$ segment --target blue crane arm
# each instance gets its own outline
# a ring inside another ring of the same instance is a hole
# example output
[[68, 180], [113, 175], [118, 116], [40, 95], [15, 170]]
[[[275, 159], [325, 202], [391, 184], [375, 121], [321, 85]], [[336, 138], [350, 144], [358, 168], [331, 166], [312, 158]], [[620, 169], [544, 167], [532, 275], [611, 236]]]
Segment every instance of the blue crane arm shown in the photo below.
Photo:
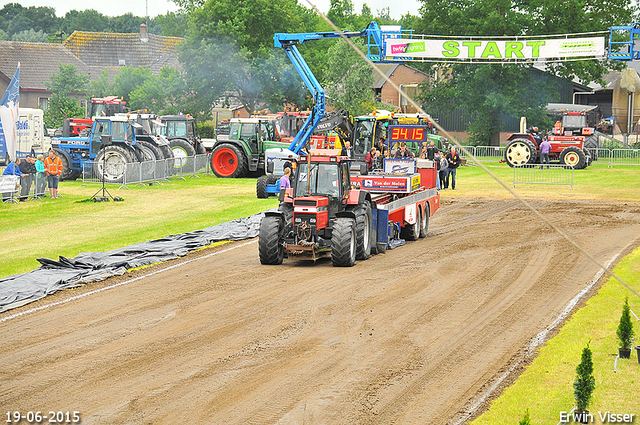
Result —
[[296, 46], [311, 40], [332, 39], [344, 37], [369, 37], [369, 52], [372, 45], [378, 49], [378, 56], [368, 56], [380, 58], [384, 57], [384, 40], [381, 29], [376, 22], [371, 22], [366, 28], [358, 32], [326, 32], [290, 34], [286, 33], [274, 33], [274, 47], [283, 48], [307, 87], [314, 99], [314, 104], [310, 115], [290, 145], [289, 150], [297, 154], [303, 148], [325, 113], [325, 93], [322, 87], [300, 54]]

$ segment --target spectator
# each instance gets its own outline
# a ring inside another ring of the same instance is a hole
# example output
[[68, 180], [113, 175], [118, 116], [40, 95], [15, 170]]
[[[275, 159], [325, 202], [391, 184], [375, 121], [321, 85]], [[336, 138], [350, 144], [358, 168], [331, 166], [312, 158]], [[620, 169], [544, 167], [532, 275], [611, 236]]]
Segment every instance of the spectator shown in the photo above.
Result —
[[344, 145], [343, 146], [341, 153], [342, 156], [346, 156], [350, 159], [353, 159], [353, 148], [352, 150], [350, 141], [346, 141]]
[[280, 182], [280, 190], [284, 189], [291, 188], [290, 179], [291, 172], [291, 168], [288, 167], [284, 169], [284, 175], [281, 177]]
[[445, 185], [445, 181], [447, 177], [448, 169], [448, 161], [443, 151], [440, 155], [439, 173], [440, 187], [442, 189], [446, 189]]
[[[545, 137], [540, 145], [540, 160], [541, 164], [544, 164], [546, 164], [547, 170], [549, 167], [549, 155], [551, 147], [551, 145], [547, 137]], [[541, 166], [540, 168], [544, 168], [543, 167], [542, 165]]]
[[451, 184], [452, 190], [455, 190], [455, 183], [456, 171], [461, 162], [461, 157], [456, 153], [455, 147], [451, 147], [450, 151], [446, 157], [448, 164], [447, 175], [446, 173], [444, 188], [448, 190], [449, 184], [449, 180], [451, 180]]
[[23, 174], [20, 179], [21, 188], [21, 192], [19, 200], [22, 202], [27, 200], [36, 174], [35, 160], [32, 156], [28, 155], [19, 165], [20, 170]]
[[38, 155], [35, 163], [36, 171], [36, 175], [35, 184], [36, 182], [35, 197], [39, 199], [46, 196], [44, 193], [46, 186], [46, 178], [44, 164], [44, 159], [43, 155]]
[[[2, 176], [16, 176], [20, 177], [24, 174], [20, 170], [19, 166], [22, 162], [20, 158], [16, 158], [15, 162], [10, 162], [5, 169]], [[3, 194], [3, 200], [8, 203], [13, 197], [13, 192], [7, 192]]]
[[384, 167], [384, 160], [385, 158], [389, 158], [389, 149], [387, 146], [383, 145], [380, 152], [377, 157], [377, 164], [376, 168], [383, 169]]
[[400, 145], [400, 149], [396, 151], [395, 158], [400, 159], [410, 159], [415, 157], [415, 156], [412, 151], [408, 149], [406, 144], [407, 143], [403, 142]]
[[58, 186], [61, 173], [62, 175], [63, 167], [62, 162], [53, 149], [50, 149], [48, 156], [44, 161], [44, 165], [51, 197], [53, 199], [58, 199]]
[[437, 152], [437, 148], [435, 146], [433, 141], [430, 141], [429, 145], [428, 145], [426, 150], [427, 154], [427, 159], [434, 160], [435, 152]]
[[372, 170], [376, 165], [374, 165], [378, 162], [377, 160], [378, 154], [377, 149], [374, 145], [366, 156], [365, 158], [365, 162], [367, 165], [368, 170]]
[[427, 149], [428, 151], [428, 145], [426, 141], [424, 142], [422, 142], [422, 147], [421, 145], [420, 151], [418, 157], [424, 159], [428, 159], [428, 154]]
[[439, 190], [441, 189], [440, 180], [440, 166], [441, 156], [440, 154], [437, 150], [434, 155], [434, 159], [436, 172], [436, 189]]

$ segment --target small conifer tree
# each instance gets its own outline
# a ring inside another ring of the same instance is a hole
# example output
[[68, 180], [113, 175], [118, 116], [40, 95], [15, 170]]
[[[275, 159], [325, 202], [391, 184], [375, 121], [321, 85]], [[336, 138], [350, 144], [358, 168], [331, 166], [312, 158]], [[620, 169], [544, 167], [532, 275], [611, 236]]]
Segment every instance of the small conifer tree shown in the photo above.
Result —
[[627, 297], [623, 306], [622, 314], [620, 320], [617, 330], [617, 334], [619, 341], [619, 347], [624, 350], [631, 350], [631, 342], [634, 335], [633, 326], [630, 315], [630, 308], [628, 302], [628, 297]]
[[592, 353], [588, 343], [587, 346], [582, 350], [581, 362], [576, 369], [577, 376], [574, 382], [574, 395], [576, 402], [576, 412], [582, 412], [586, 411], [591, 399], [595, 386], [595, 379], [593, 376], [593, 370]]
[[519, 425], [531, 425], [529, 411], [528, 407], [525, 412], [524, 418], [517, 424]]

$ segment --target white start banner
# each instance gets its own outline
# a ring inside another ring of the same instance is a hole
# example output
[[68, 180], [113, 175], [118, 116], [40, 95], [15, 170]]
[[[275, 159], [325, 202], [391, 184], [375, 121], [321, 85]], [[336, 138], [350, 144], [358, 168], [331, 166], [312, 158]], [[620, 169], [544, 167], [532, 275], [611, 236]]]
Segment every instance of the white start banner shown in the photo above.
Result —
[[465, 60], [507, 61], [512, 60], [542, 60], [555, 58], [594, 57], [601, 57], [605, 55], [605, 42], [604, 37], [583, 37], [585, 38], [521, 39], [434, 39], [423, 40], [409, 39], [386, 39], [386, 57], [423, 58]]

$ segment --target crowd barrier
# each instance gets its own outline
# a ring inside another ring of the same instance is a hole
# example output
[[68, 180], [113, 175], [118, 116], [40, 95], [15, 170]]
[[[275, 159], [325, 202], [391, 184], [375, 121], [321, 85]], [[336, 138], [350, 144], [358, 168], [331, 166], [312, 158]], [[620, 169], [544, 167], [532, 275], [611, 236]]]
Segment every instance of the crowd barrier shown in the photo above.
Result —
[[526, 164], [513, 167], [513, 187], [515, 188], [517, 184], [533, 184], [556, 185], [570, 185], [573, 189], [573, 168], [565, 165], [553, 164], [546, 165], [536, 164]]
[[117, 184], [122, 188], [126, 188], [130, 185], [137, 184], [159, 183], [168, 181], [172, 178], [177, 179], [183, 179], [187, 176], [199, 177], [198, 174], [211, 174], [209, 157], [206, 153], [197, 155], [179, 158], [121, 164], [121, 163], [84, 162], [82, 176], [83, 184], [99, 183], [112, 184]]
[[38, 177], [36, 175], [32, 174], [22, 177], [11, 175], [5, 176], [1, 174], [4, 168], [0, 172], [0, 190], [3, 202], [17, 202], [21, 200], [40, 199], [47, 196], [47, 180], [46, 176]]
[[[633, 166], [640, 165], [640, 149], [621, 149], [599, 148], [584, 148], [586, 155], [590, 157], [592, 161], [605, 164], [609, 166]], [[462, 146], [477, 159], [483, 162], [501, 162], [504, 158], [505, 146]], [[467, 157], [468, 163], [474, 163], [471, 159]], [[460, 150], [461, 156], [465, 153]]]

